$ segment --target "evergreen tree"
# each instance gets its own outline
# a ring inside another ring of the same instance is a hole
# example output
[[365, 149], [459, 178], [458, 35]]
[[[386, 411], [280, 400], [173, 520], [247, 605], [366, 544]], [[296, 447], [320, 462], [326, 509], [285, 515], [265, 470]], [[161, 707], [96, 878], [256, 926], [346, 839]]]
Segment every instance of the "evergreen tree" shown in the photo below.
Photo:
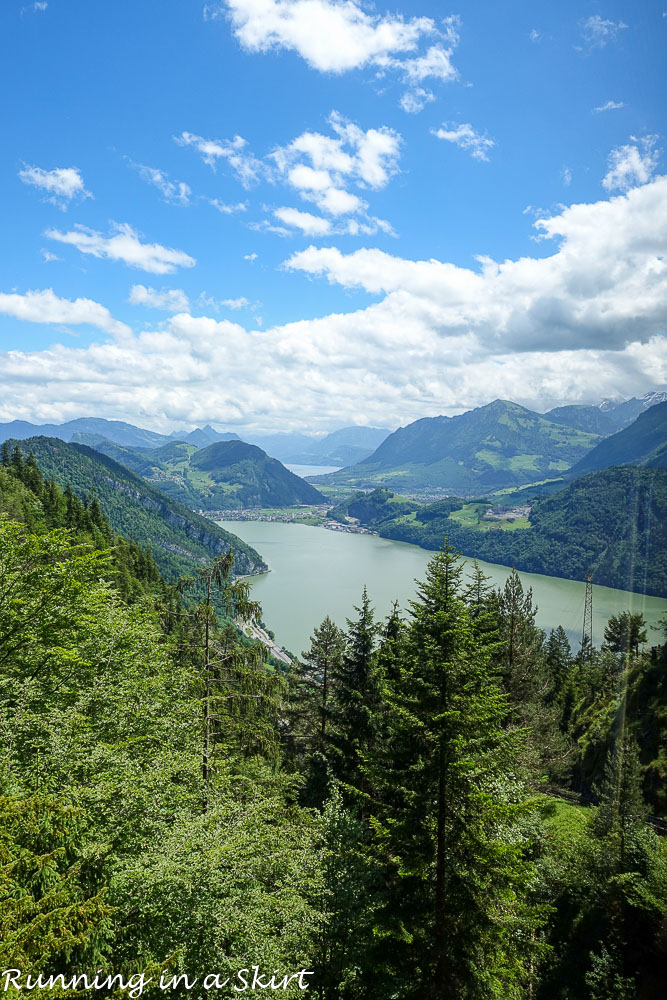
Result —
[[572, 650], [564, 628], [559, 625], [556, 629], [552, 629], [546, 643], [545, 658], [554, 697], [559, 697], [567, 681], [572, 665]]
[[321, 808], [328, 794], [329, 775], [331, 771], [331, 722], [333, 711], [335, 678], [341, 674], [345, 644], [345, 635], [327, 616], [318, 628], [314, 629], [309, 650], [302, 654], [302, 660], [293, 663], [289, 673], [288, 747], [291, 755], [305, 774], [305, 783], [302, 798], [304, 804]]
[[461, 564], [449, 545], [432, 559], [411, 609], [413, 619], [402, 641], [400, 676], [388, 684], [382, 743], [366, 760], [365, 771], [375, 799], [373, 822], [387, 886], [379, 919], [374, 966], [386, 972], [378, 995], [464, 1000], [484, 996], [519, 997], [529, 974], [525, 956], [531, 918], [521, 899], [529, 873], [521, 837], [517, 834], [520, 788], [516, 778], [523, 749], [523, 734], [504, 728], [509, 707], [489, 666], [488, 655], [475, 642], [468, 611], [460, 594]]
[[646, 623], [642, 613], [623, 612], [619, 615], [610, 617], [604, 632], [605, 645], [610, 651], [625, 656], [632, 655], [637, 656], [639, 652], [639, 645], [647, 641]]
[[356, 785], [358, 781], [360, 754], [368, 750], [374, 737], [375, 713], [379, 703], [380, 689], [375, 653], [380, 628], [376, 620], [365, 586], [360, 607], [354, 607], [359, 616], [353, 620], [348, 619], [343, 660], [333, 674], [335, 724], [332, 734], [332, 742], [335, 749], [334, 766], [336, 775], [347, 784]]

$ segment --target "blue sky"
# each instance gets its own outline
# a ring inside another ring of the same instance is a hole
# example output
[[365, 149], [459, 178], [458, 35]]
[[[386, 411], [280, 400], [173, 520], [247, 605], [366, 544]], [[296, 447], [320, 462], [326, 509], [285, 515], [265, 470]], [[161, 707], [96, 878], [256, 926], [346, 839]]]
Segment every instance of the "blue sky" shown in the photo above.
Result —
[[394, 8], [328, 0], [229, 0], [225, 2], [44, 0], [23, 5], [7, 0], [0, 13], [4, 77], [0, 343], [0, 419], [58, 420], [95, 413], [165, 430], [209, 422], [223, 429], [322, 431], [353, 422], [396, 427], [420, 416], [459, 412], [502, 395], [542, 410], [558, 403], [637, 394], [665, 382], [667, 182], [664, 176], [667, 11], [653, 2], [476, 2], [454, 7], [407, 1]]

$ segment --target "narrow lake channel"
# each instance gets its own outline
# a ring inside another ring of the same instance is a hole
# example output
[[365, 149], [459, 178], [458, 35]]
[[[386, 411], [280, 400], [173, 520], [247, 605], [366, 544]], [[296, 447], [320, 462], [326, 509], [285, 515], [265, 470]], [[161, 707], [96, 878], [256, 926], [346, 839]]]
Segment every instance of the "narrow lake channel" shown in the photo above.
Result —
[[[262, 604], [264, 623], [275, 632], [278, 643], [297, 655], [308, 648], [310, 635], [327, 614], [343, 628], [347, 617], [353, 617], [365, 584], [379, 616], [387, 616], [395, 599], [404, 609], [415, 594], [415, 578], [422, 579], [426, 565], [433, 554], [419, 547], [370, 535], [336, 532], [323, 528], [290, 523], [222, 520], [219, 524], [254, 547], [269, 565], [270, 572], [252, 580], [252, 596]], [[579, 582], [521, 572], [524, 587], [532, 587], [538, 609], [537, 623], [547, 631], [561, 623], [566, 630], [575, 651], [581, 639], [585, 585]], [[635, 594], [594, 585], [593, 606], [594, 643], [599, 646], [608, 617], [625, 610], [643, 613], [650, 626], [649, 641], [657, 642], [660, 635], [654, 626], [667, 612], [667, 600]], [[494, 586], [502, 586], [510, 570], [504, 566], [479, 562]]]

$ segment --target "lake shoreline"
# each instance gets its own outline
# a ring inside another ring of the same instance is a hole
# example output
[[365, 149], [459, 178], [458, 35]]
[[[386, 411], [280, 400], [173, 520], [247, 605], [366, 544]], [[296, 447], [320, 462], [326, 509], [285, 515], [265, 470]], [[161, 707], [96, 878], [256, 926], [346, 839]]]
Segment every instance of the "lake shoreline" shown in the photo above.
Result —
[[[308, 647], [309, 637], [327, 614], [344, 627], [346, 617], [353, 616], [365, 584], [381, 618], [388, 614], [395, 598], [405, 610], [415, 594], [414, 578], [421, 579], [433, 552], [408, 542], [390, 540], [378, 535], [326, 530], [304, 531], [308, 527], [324, 527], [304, 524], [254, 520], [242, 522], [222, 520], [221, 525], [258, 550], [270, 569], [269, 573], [251, 578], [253, 596], [263, 605], [263, 616], [284, 646], [296, 653]], [[560, 624], [566, 629], [575, 652], [581, 639], [585, 586], [584, 582], [518, 571], [525, 587], [532, 587], [538, 609], [538, 624], [547, 631]], [[659, 618], [667, 613], [667, 600], [594, 585], [594, 641], [599, 646], [607, 619], [623, 610], [643, 613], [651, 626], [649, 642], [658, 642], [659, 632], [655, 627]], [[512, 567], [478, 561], [493, 586], [502, 586]], [[462, 557], [469, 568], [473, 558]]]

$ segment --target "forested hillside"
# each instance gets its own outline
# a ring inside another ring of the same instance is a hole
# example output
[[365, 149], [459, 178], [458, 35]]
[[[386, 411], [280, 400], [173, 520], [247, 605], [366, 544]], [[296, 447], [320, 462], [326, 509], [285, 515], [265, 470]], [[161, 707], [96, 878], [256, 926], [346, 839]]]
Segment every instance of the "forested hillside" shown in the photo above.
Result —
[[109, 995], [112, 976], [121, 976], [120, 992], [158, 998], [160, 977], [189, 976], [174, 992], [197, 999], [256, 988], [299, 997], [306, 987], [323, 1000], [441, 1000], [661, 1000], [664, 984], [667, 865], [646, 814], [665, 815], [665, 646], [644, 654], [641, 616], [623, 615], [609, 621], [604, 648], [572, 651], [561, 628], [547, 636], [535, 626], [532, 599], [514, 572], [501, 591], [491, 591], [478, 569], [467, 579], [452, 549], [434, 555], [410, 611], [379, 622], [365, 591], [343, 631], [327, 619], [314, 628], [311, 645], [284, 680], [266, 665], [261, 648], [240, 646], [230, 620], [258, 617], [245, 583], [232, 583], [230, 560], [224, 556], [199, 572], [201, 604], [187, 607], [138, 547], [129, 546], [128, 591], [117, 541], [95, 500], [86, 503], [44, 479], [34, 460], [13, 454], [0, 476], [0, 959], [14, 973], [4, 992], [16, 1000], [24, 994], [26, 974], [63, 975], [63, 996], [73, 977], [88, 976], [86, 995]]
[[14, 446], [27, 456], [31, 450], [44, 476], [65, 488], [68, 484], [79, 498], [96, 496], [100, 507], [113, 530], [134, 540], [142, 546], [150, 546], [161, 571], [169, 581], [191, 573], [194, 565], [202, 565], [233, 547], [237, 554], [236, 563], [237, 573], [265, 572], [266, 567], [259, 555], [247, 544], [168, 497], [126, 468], [86, 446], [66, 443], [54, 438], [39, 437], [17, 442], [8, 441], [3, 444], [3, 461], [8, 463]]
[[192, 509], [219, 510], [253, 507], [272, 507], [324, 503], [325, 499], [316, 489], [259, 448], [236, 439], [213, 442], [200, 449], [195, 443], [171, 442], [154, 449], [127, 449], [103, 440], [94, 445], [95, 449], [121, 463], [147, 479], [161, 491]]
[[609, 469], [578, 478], [555, 495], [533, 501], [529, 515], [494, 520], [483, 516], [495, 506], [482, 498], [476, 503], [450, 498], [428, 505], [416, 505], [385, 490], [357, 496], [333, 509], [333, 517], [348, 513], [386, 537], [409, 542], [437, 551], [447, 537], [463, 554], [533, 572], [583, 581], [591, 571], [597, 584], [659, 596], [667, 596], [667, 469], [622, 467]]

